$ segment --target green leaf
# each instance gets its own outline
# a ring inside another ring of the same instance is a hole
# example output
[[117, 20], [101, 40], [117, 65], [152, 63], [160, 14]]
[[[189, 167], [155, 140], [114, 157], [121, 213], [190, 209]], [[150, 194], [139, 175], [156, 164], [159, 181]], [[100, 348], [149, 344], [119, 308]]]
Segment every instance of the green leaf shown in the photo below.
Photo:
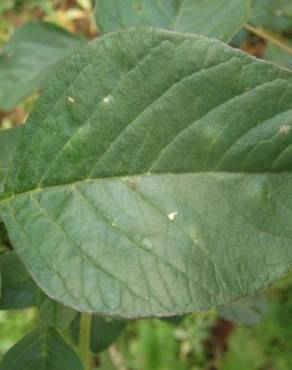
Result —
[[3, 222], [0, 219], [0, 253], [6, 250], [12, 249], [11, 248], [11, 247], [9, 239], [6, 228]]
[[[19, 126], [10, 129], [0, 130], [0, 149], [1, 147], [0, 156], [0, 193], [3, 192], [5, 179], [11, 160], [14, 156], [19, 138], [23, 130], [23, 126]], [[0, 253], [2, 248], [11, 248], [10, 243], [5, 226], [0, 220]]]
[[11, 110], [25, 98], [46, 86], [48, 81], [64, 61], [64, 59], [80, 46], [83, 42], [83, 38], [69, 33], [63, 29], [52, 24], [38, 21], [27, 23], [15, 32], [0, 54], [0, 109], [6, 111]]
[[48, 327], [52, 326], [61, 330], [67, 329], [76, 315], [78, 313], [71, 308], [65, 306], [51, 299], [47, 296], [41, 291], [39, 291], [38, 298], [38, 302], [39, 314], [43, 324]]
[[1, 288], [0, 309], [22, 309], [36, 305], [36, 296], [38, 288], [28, 273], [23, 266], [19, 259], [14, 252], [6, 252], [0, 255], [0, 267], [2, 279], [1, 284]]
[[[121, 334], [124, 330], [126, 326], [126, 321], [116, 320], [96, 316], [92, 316], [92, 321], [90, 337], [90, 348], [92, 353], [99, 353], [107, 349]], [[70, 334], [74, 342], [78, 344], [79, 340], [80, 324], [80, 314], [78, 314], [73, 321], [70, 327]]]
[[251, 20], [252, 23], [260, 27], [266, 28], [269, 30], [277, 32], [292, 32], [292, 11], [291, 0], [252, 0], [252, 12], [253, 16]]
[[[272, 62], [280, 65], [284, 67], [288, 68], [292, 70], [292, 58], [290, 54], [274, 45], [270, 43], [269, 43], [266, 48], [264, 54], [264, 58]], [[285, 44], [290, 45], [291, 49], [292, 47], [292, 40], [290, 43], [287, 39]]]
[[237, 324], [249, 326], [253, 326], [260, 322], [265, 315], [267, 314], [268, 310], [268, 303], [264, 295], [259, 293], [246, 297], [240, 299], [233, 303], [218, 309], [219, 316], [229, 321], [231, 321]]
[[75, 353], [65, 342], [57, 332], [52, 328], [44, 330], [42, 329], [38, 329], [27, 335], [8, 351], [4, 357], [0, 366], [0, 370], [61, 370], [82, 370], [81, 362]]
[[180, 325], [184, 320], [186, 316], [187, 315], [184, 315], [180, 316], [175, 316], [169, 317], [165, 317], [160, 320], [162, 320], [176, 326], [176, 325]]
[[248, 19], [250, 14], [250, 0], [225, 0], [223, 6], [221, 0], [164, 0], [160, 1], [154, 0], [126, 0], [118, 2], [114, 0], [97, 0], [95, 10], [97, 24], [103, 33], [114, 31], [118, 29], [126, 29], [136, 27], [150, 26], [182, 32], [196, 33], [220, 39], [224, 41], [229, 41], [232, 37]]
[[23, 129], [23, 126], [19, 126], [14, 128], [4, 130], [0, 130], [0, 149], [1, 147], [0, 156], [0, 194], [3, 190], [3, 185], [5, 178], [10, 162], [13, 157], [15, 153], [18, 140]]
[[154, 29], [143, 29], [110, 34], [91, 43], [72, 57], [39, 100], [27, 123], [10, 171], [0, 206], [0, 215], [6, 225], [12, 244], [38, 285], [52, 298], [81, 311], [95, 312], [125, 318], [178, 315], [197, 310], [206, 310], [255, 292], [288, 272], [292, 266], [292, 199], [291, 195], [292, 177], [292, 73], [275, 65], [258, 60], [215, 40], [189, 34], [180, 34]]

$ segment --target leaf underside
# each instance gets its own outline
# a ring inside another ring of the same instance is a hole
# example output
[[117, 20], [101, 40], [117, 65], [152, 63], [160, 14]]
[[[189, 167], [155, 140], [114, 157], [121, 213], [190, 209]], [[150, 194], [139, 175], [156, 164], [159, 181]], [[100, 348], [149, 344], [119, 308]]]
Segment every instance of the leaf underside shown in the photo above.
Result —
[[145, 26], [149, 26], [181, 32], [197, 33], [201, 35], [212, 37], [226, 41], [230, 41], [232, 37], [248, 19], [250, 15], [250, 0], [224, 0], [224, 7], [221, 0], [126, 0], [122, 1], [110, 0], [97, 0], [95, 10], [96, 22], [101, 31], [105, 33], [115, 31], [119, 29], [128, 29], [134, 27], [136, 28]]
[[274, 65], [254, 59], [219, 42], [208, 38], [151, 29], [143, 29], [111, 34], [90, 43], [71, 58], [38, 102], [27, 123], [10, 170], [0, 205], [0, 214], [6, 224], [12, 244], [33, 277], [49, 296], [79, 310], [127, 318], [175, 315], [222, 305], [266, 286], [289, 270], [292, 264], [291, 186], [292, 182], [292, 80], [290, 72]]

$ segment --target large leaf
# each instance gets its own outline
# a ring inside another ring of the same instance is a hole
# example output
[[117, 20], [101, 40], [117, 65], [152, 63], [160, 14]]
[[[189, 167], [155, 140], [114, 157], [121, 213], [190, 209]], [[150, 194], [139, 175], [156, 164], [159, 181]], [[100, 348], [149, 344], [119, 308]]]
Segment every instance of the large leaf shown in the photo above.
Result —
[[[92, 353], [99, 353], [107, 349], [121, 334], [124, 330], [126, 326], [126, 321], [116, 320], [96, 316], [92, 316], [92, 322], [90, 336], [90, 349]], [[70, 327], [70, 333], [72, 338], [76, 345], [79, 343], [80, 323], [80, 313], [73, 321]]]
[[0, 370], [61, 370], [82, 370], [82, 366], [80, 361], [75, 352], [71, 349], [54, 329], [51, 328], [46, 330], [38, 329], [26, 336], [7, 352], [0, 365]]
[[1, 288], [0, 309], [21, 309], [29, 307], [36, 305], [36, 297], [38, 289], [36, 285], [28, 273], [23, 266], [21, 262], [14, 252], [7, 252], [0, 255], [0, 267], [2, 279], [1, 280]]
[[196, 33], [221, 39], [228, 42], [232, 37], [248, 19], [250, 11], [250, 0], [225, 0], [223, 5], [221, 0], [126, 0], [122, 1], [110, 0], [97, 0], [95, 10], [96, 20], [99, 27], [102, 32], [110, 32], [119, 29], [127, 29], [133, 27], [149, 26], [168, 29], [183, 32], [187, 32]]
[[14, 128], [4, 130], [0, 130], [0, 149], [1, 147], [0, 154], [0, 192], [3, 191], [3, 183], [10, 163], [11, 157], [12, 159], [15, 153], [18, 140], [23, 128], [23, 126], [19, 126]]
[[259, 289], [286, 273], [292, 267], [292, 219], [291, 215], [292, 157], [292, 74], [288, 71], [254, 58], [208, 38], [149, 29], [111, 34], [89, 44], [70, 60], [38, 102], [25, 128], [0, 203], [0, 211], [15, 249], [36, 281], [51, 297], [77, 309], [125, 317], [174, 315], [221, 305]]
[[52, 75], [68, 55], [71, 55], [74, 50], [83, 42], [83, 38], [69, 33], [63, 29], [52, 24], [38, 21], [39, 22], [30, 22], [18, 29], [15, 32], [0, 54], [0, 109], [7, 111], [11, 109], [19, 103], [26, 97], [34, 93], [45, 86]]

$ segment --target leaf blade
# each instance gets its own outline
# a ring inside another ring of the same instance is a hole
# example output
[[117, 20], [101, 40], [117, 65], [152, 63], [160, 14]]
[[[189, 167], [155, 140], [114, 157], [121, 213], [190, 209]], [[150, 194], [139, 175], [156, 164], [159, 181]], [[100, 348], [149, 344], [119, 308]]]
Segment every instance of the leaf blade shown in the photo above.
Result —
[[36, 296], [38, 288], [14, 252], [10, 251], [0, 255], [0, 261], [1, 275], [2, 277], [1, 282], [2, 290], [1, 288], [0, 308], [1, 310], [18, 309], [22, 309], [34, 306], [36, 305]]
[[82, 37], [71, 34], [63, 29], [47, 22], [34, 22], [27, 23], [16, 31], [12, 37], [4, 47], [3, 52], [0, 57], [0, 64], [1, 68], [0, 79], [1, 83], [0, 96], [0, 106], [2, 110], [7, 111], [11, 110], [25, 98], [31, 95], [46, 86], [48, 81], [58, 68], [62, 62], [78, 48], [83, 42]]
[[4, 191], [3, 190], [3, 186], [5, 181], [6, 174], [7, 174], [10, 162], [13, 157], [15, 153], [18, 141], [20, 136], [23, 129], [21, 125], [17, 127], [0, 131], [0, 144], [1, 148], [0, 161], [0, 192]]
[[15, 370], [21, 368], [25, 370], [27, 369], [36, 368], [46, 370], [56, 370], [62, 368], [65, 370], [70, 369], [79, 370], [83, 369], [81, 363], [75, 352], [71, 349], [54, 329], [50, 328], [45, 330], [41, 329], [37, 329], [23, 338], [13, 347], [6, 353], [0, 365], [0, 370]]
[[[51, 297], [77, 309], [125, 318], [176, 315], [221, 305], [259, 289], [287, 272], [291, 265], [289, 210], [281, 204], [289, 205], [291, 143], [291, 73], [268, 63], [261, 62], [207, 38], [148, 29], [112, 34], [90, 44], [72, 59], [39, 102], [27, 125], [6, 184], [0, 211], [14, 246], [34, 278]], [[56, 137], [55, 127], [60, 116], [63, 128]], [[86, 91], [85, 95], [73, 95], [73, 91]], [[74, 102], [68, 100], [68, 96], [74, 97]]]
[[251, 5], [249, 1], [225, 1], [224, 6], [218, 1], [210, 1], [206, 0], [200, 1], [192, 0], [174, 1], [163, 1], [158, 4], [156, 1], [147, 1], [141, 0], [137, 1], [127, 0], [122, 4], [111, 1], [98, 0], [96, 3], [95, 13], [97, 24], [101, 31], [105, 33], [115, 31], [119, 29], [128, 29], [134, 27], [141, 27], [148, 26], [171, 30], [179, 32], [190, 32], [220, 39], [224, 41], [230, 41], [231, 38], [249, 18]]
[[259, 323], [264, 317], [268, 311], [268, 302], [265, 296], [260, 293], [258, 293], [251, 296], [242, 298], [240, 300], [236, 301], [229, 305], [219, 308], [218, 312], [219, 316], [227, 320], [235, 323], [241, 325], [249, 326], [253, 326]]
[[77, 312], [70, 308], [66, 307], [55, 301], [46, 296], [42, 291], [38, 291], [37, 304], [41, 321], [47, 327], [53, 327], [58, 329], [63, 330], [67, 329], [70, 325], [77, 313]]

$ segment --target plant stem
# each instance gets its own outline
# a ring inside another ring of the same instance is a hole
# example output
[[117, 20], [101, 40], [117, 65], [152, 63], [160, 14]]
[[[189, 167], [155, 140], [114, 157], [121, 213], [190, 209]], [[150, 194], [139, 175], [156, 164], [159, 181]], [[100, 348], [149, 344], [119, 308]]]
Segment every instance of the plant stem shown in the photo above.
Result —
[[79, 347], [79, 349], [80, 357], [83, 364], [84, 370], [90, 370], [91, 368], [90, 344], [91, 322], [92, 318], [91, 314], [85, 313], [81, 313], [80, 326]]
[[255, 27], [249, 24], [244, 24], [244, 28], [258, 36], [263, 39], [272, 43], [278, 47], [284, 50], [290, 54], [291, 56], [292, 54], [292, 49], [291, 47], [272, 35], [268, 32], [260, 28]]

